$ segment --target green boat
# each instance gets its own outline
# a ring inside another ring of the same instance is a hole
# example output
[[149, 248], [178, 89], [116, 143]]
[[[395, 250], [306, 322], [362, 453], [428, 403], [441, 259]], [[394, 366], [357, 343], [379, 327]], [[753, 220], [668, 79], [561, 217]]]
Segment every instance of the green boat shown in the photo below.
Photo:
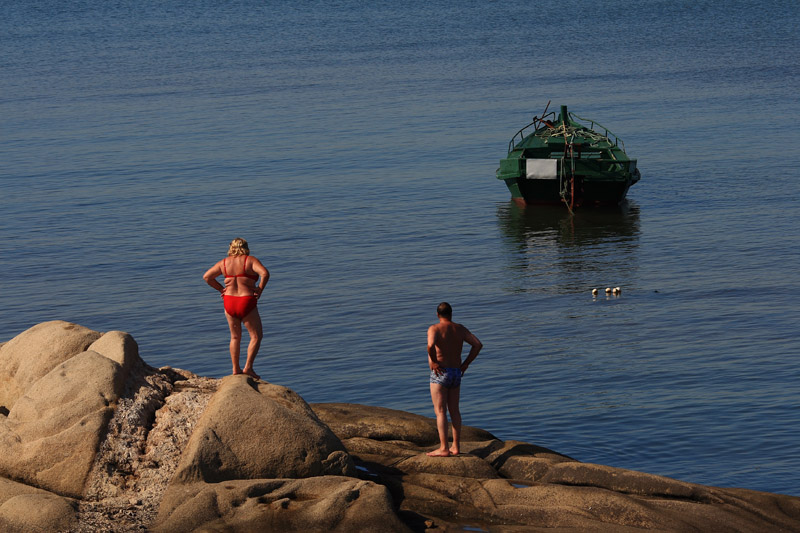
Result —
[[507, 158], [501, 160], [495, 176], [505, 182], [515, 203], [522, 206], [537, 204], [565, 204], [571, 210], [581, 206], [619, 205], [625, 198], [629, 188], [641, 178], [636, 161], [626, 154], [623, 141], [603, 126], [592, 120], [582, 118], [568, 111], [566, 106], [561, 106], [560, 116], [556, 117], [555, 112], [547, 113], [549, 103], [541, 117], [534, 117], [532, 122], [517, 132], [509, 143]]

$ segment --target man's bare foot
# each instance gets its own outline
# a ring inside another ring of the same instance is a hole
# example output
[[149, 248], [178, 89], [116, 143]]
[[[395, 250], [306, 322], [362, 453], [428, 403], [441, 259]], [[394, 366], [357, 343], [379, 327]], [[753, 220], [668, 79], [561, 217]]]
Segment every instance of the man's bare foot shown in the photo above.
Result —
[[450, 451], [446, 449], [442, 450], [443, 449], [439, 449], [429, 452], [425, 454], [430, 457], [446, 457], [450, 456]]
[[254, 378], [255, 379], [259, 380], [261, 379], [259, 375], [255, 373], [255, 371], [251, 369], [247, 370], [246, 369], [243, 373], [248, 375]]
[[238, 370], [234, 370], [232, 373], [232, 375], [238, 375], [243, 374], [242, 370], [240, 369]]
[[449, 453], [452, 456], [456, 456], [460, 455], [460, 451], [458, 449], [450, 448]]

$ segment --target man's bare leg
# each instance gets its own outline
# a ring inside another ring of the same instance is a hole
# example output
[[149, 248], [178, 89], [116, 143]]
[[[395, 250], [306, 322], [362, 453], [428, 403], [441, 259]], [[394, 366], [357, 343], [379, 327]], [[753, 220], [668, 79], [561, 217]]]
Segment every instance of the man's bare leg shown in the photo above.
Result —
[[448, 389], [439, 384], [431, 383], [430, 386], [431, 395], [436, 416], [437, 426], [440, 442], [440, 447], [436, 450], [427, 453], [428, 456], [435, 457], [445, 457], [450, 455], [447, 445], [447, 431], [448, 427], [447, 414]]
[[226, 313], [226, 317], [228, 321], [231, 335], [230, 346], [230, 352], [233, 368], [233, 375], [241, 374], [242, 370], [239, 364], [240, 356], [240, 346], [242, 334], [241, 322], [242, 321]]
[[248, 331], [250, 337], [250, 341], [248, 346], [247, 357], [243, 373], [247, 374], [256, 379], [260, 379], [260, 377], [253, 369], [253, 364], [263, 338], [262, 323], [256, 307], [243, 319], [244, 324]]
[[449, 449], [450, 455], [459, 455], [460, 451], [460, 436], [462, 421], [459, 408], [460, 387], [448, 389], [447, 402], [447, 408], [449, 412], [452, 426], [453, 440], [453, 444]]

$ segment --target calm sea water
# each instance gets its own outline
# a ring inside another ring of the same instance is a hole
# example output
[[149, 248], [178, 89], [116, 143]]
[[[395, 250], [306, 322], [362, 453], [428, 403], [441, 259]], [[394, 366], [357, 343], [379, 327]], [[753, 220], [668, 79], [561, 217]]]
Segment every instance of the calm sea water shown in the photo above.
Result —
[[[219, 377], [229, 372], [226, 326], [219, 297], [200, 278], [236, 235], [244, 237], [273, 274], [260, 308], [267, 335], [256, 368], [266, 379], [296, 389], [306, 400], [373, 404], [430, 415], [424, 333], [443, 299], [486, 346], [466, 377], [462, 392], [464, 420], [504, 438], [529, 441], [585, 461], [652, 472], [695, 482], [800, 495], [800, 367], [796, 329], [800, 319], [798, 160], [800, 9], [795, 1], [712, 1], [488, 2], [260, 2], [46, 1], [0, 4], [0, 267], [6, 276], [0, 307], [0, 340], [7, 340], [40, 321], [64, 318], [101, 331], [120, 329], [133, 334], [146, 361]], [[518, 210], [494, 172], [511, 136], [550, 101], [603, 123], [624, 139], [644, 174], [620, 210], [567, 212], [561, 209]], [[590, 289], [621, 286], [622, 296], [592, 298]]]

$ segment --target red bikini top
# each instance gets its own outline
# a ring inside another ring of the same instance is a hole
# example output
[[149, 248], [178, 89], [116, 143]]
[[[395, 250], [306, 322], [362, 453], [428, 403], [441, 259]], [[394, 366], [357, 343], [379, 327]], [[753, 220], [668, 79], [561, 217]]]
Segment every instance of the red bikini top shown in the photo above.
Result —
[[225, 278], [238, 277], [245, 277], [249, 278], [253, 280], [257, 280], [259, 275], [255, 274], [251, 275], [246, 273], [247, 260], [250, 256], [245, 256], [244, 269], [245, 273], [234, 275], [228, 275], [226, 271], [226, 262], [225, 264], [227, 258], [223, 259], [223, 263], [222, 268]]

